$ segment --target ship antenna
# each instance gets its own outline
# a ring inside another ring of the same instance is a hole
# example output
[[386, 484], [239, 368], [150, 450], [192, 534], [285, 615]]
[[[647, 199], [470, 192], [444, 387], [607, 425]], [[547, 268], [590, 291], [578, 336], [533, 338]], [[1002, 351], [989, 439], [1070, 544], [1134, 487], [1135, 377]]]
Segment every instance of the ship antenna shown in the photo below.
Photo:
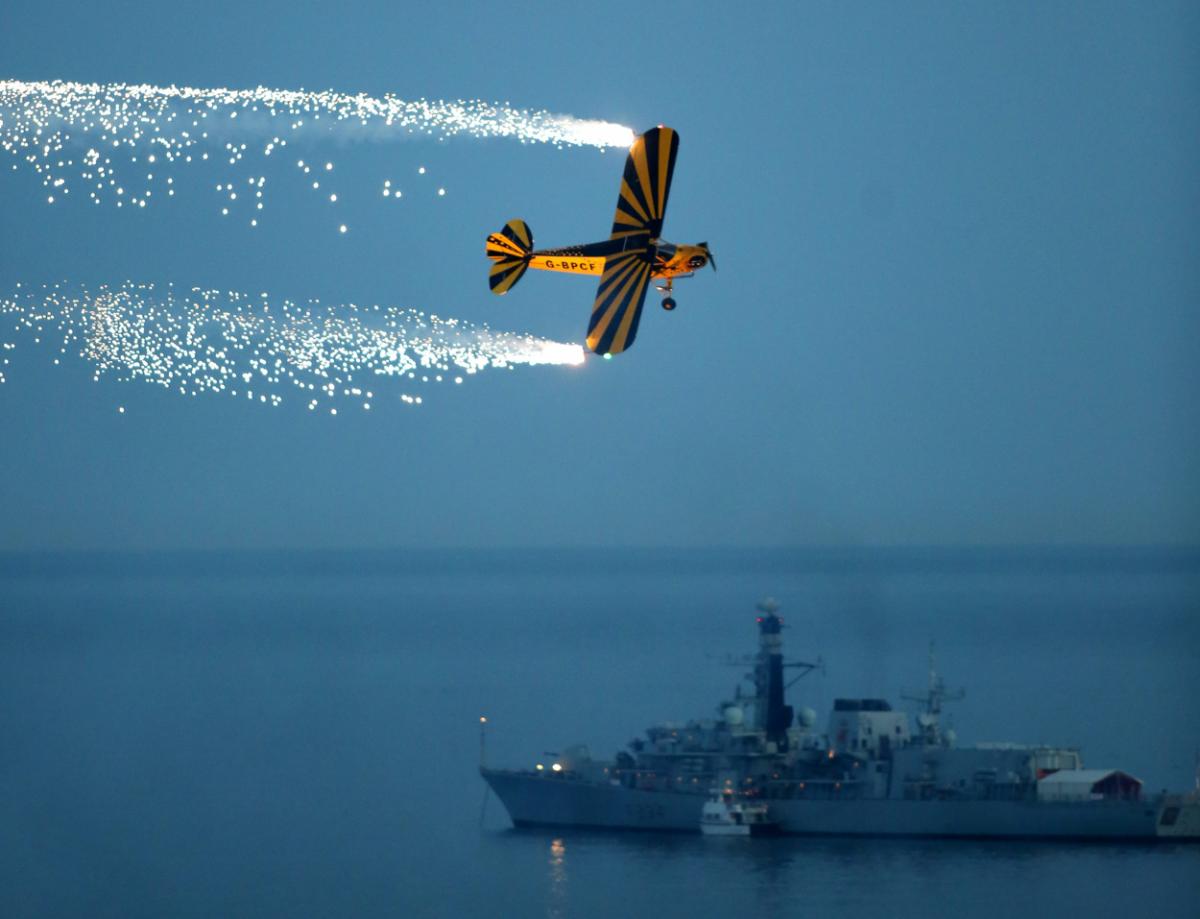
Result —
[[[486, 716], [480, 716], [479, 720], [480, 732], [480, 767], [481, 773], [485, 768], [486, 736], [486, 726], [488, 720]], [[479, 819], [479, 826], [481, 830], [484, 826], [486, 817], [486, 809], [491, 788], [489, 783], [485, 780], [484, 785], [484, 795], [481, 803], [481, 807]]]

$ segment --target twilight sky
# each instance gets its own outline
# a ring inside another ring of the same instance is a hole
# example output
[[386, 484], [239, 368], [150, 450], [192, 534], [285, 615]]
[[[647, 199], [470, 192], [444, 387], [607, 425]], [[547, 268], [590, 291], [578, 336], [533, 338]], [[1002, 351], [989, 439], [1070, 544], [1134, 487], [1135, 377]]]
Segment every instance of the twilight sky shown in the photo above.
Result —
[[[188, 398], [138, 382], [92, 381], [88, 363], [22, 337], [0, 389], [0, 549], [469, 546], [1200, 543], [1200, 360], [1200, 8], [1190, 3], [766, 4], [750, 13], [734, 4], [478, 5], [252, 3], [88, 4], [7, 0], [0, 9], [0, 79], [324, 89], [438, 99], [481, 98], [646, 128], [669, 123], [682, 138], [664, 235], [675, 242], [709, 241], [721, 267], [677, 286], [678, 310], [664, 314], [651, 291], [636, 347], [610, 362], [488, 371], [457, 386], [431, 387], [415, 408], [382, 382], [371, 412], [309, 413], [298, 399], [273, 409], [217, 395]], [[583, 341], [594, 280], [531, 273], [503, 300], [488, 294], [483, 238], [511, 217], [523, 217], [545, 247], [605, 238], [612, 220], [622, 153], [460, 137], [325, 144], [348, 194], [337, 212], [282, 186], [259, 228], [221, 218], [208, 171], [179, 170], [179, 195], [136, 212], [73, 200], [49, 206], [39, 178], [0, 149], [0, 298], [23, 284], [150, 282], [410, 307], [564, 341]], [[383, 174], [413, 191], [386, 207], [370, 193]]]

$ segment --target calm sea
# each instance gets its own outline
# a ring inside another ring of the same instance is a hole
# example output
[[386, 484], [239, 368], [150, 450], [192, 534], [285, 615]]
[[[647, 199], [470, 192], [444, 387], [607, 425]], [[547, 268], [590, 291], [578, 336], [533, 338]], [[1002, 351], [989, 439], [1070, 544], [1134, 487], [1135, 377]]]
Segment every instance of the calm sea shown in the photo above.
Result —
[[1196, 915], [1200, 901], [1200, 845], [1166, 846], [840, 839], [714, 840], [690, 836], [514, 831], [478, 776], [480, 715], [489, 717], [488, 762], [522, 767], [577, 741], [608, 757], [654, 721], [710, 716], [746, 671], [722, 658], [755, 651], [754, 602], [770, 593], [782, 603], [788, 657], [825, 664], [791, 688], [789, 701], [825, 713], [835, 695], [893, 698], [926, 684], [930, 641], [948, 685], [967, 689], [950, 716], [961, 743], [1005, 740], [1079, 745], [1087, 765], [1120, 767], [1142, 778], [1149, 790], [1191, 788], [1200, 741], [1200, 555], [1148, 551], [852, 551], [789, 552], [578, 552], [0, 556], [0, 916], [467, 916], [1016, 915]]

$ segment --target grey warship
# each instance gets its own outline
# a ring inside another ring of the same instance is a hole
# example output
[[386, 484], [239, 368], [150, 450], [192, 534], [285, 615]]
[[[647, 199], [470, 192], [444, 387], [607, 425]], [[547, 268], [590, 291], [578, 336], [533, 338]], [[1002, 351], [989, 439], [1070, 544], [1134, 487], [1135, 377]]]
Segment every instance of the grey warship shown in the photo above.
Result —
[[928, 690], [915, 698], [922, 706], [914, 721], [881, 698], [835, 698], [824, 731], [811, 708], [795, 713], [785, 700], [787, 670], [802, 676], [816, 665], [783, 660], [783, 620], [770, 599], [758, 605], [759, 650], [753, 657], [752, 689], [748, 692], [739, 684], [733, 698], [718, 706], [716, 718], [654, 725], [611, 760], [592, 759], [586, 746], [574, 746], [530, 769], [479, 768], [484, 779], [503, 803], [514, 825], [699, 832], [703, 805], [714, 791], [765, 806], [783, 834], [821, 835], [1170, 840], [1200, 840], [1200, 792], [1145, 795], [1140, 780], [1118, 769], [1085, 768], [1077, 748], [1005, 744], [958, 745], [953, 731], [941, 727], [942, 704], [960, 696], [947, 690], [931, 661]]

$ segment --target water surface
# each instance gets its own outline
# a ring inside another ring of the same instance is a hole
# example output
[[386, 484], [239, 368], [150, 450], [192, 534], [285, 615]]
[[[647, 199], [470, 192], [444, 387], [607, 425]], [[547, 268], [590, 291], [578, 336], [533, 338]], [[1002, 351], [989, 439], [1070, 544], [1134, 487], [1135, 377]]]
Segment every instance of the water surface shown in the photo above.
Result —
[[753, 602], [768, 592], [782, 601], [787, 655], [826, 664], [792, 688], [789, 701], [825, 712], [835, 695], [898, 695], [924, 686], [931, 638], [948, 685], [968, 690], [949, 717], [962, 742], [1006, 740], [1080, 745], [1087, 765], [1125, 768], [1154, 788], [1190, 788], [1200, 739], [1200, 562], [1192, 553], [1142, 552], [852, 552], [585, 552], [4, 556], [0, 560], [0, 910], [3, 916], [653, 915], [778, 914], [927, 916], [930, 911], [978, 914], [1187, 915], [1200, 900], [1200, 847], [895, 840], [716, 840], [687, 836], [513, 830], [478, 776], [480, 714], [490, 717], [486, 753], [492, 763], [524, 767], [568, 743], [583, 742], [607, 757], [654, 721], [709, 716], [746, 670], [720, 658], [755, 650]]

